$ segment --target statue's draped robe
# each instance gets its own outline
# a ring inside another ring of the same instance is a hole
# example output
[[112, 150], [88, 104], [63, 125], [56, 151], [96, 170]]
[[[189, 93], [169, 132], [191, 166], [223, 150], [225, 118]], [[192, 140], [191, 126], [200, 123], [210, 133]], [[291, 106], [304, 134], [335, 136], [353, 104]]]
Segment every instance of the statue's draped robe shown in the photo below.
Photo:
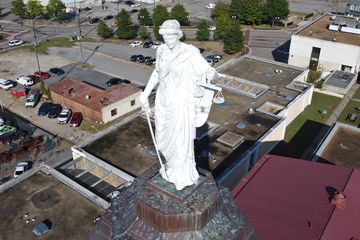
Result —
[[163, 178], [175, 184], [177, 191], [196, 182], [199, 176], [196, 167], [194, 153], [194, 140], [196, 136], [195, 119], [196, 119], [195, 108], [195, 104], [199, 99], [194, 97], [194, 93], [197, 86], [196, 82], [206, 82], [206, 78], [216, 73], [215, 71], [200, 54], [198, 49], [190, 45], [180, 43], [179, 49], [173, 52], [164, 45], [158, 48], [156, 70], [159, 77], [159, 86], [157, 90], [155, 104], [155, 124], [156, 128], [155, 133], [157, 145], [166, 160], [166, 175], [163, 168], [160, 172]]

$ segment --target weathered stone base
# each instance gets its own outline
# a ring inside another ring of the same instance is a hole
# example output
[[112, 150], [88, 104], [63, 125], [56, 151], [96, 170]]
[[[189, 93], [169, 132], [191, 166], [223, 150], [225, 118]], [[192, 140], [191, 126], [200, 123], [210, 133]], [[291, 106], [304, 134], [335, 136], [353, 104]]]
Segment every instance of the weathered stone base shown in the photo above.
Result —
[[131, 186], [123, 190], [112, 202], [111, 211], [112, 239], [142, 239], [146, 240], [155, 239], [166, 239], [170, 240], [175, 239], [239, 239], [250, 240], [257, 239], [253, 228], [244, 215], [241, 214], [228, 190], [222, 187], [218, 187], [209, 172], [200, 170], [202, 175], [198, 184], [187, 188], [179, 192], [173, 190], [173, 184], [162, 181], [161, 177], [157, 176], [159, 168], [159, 166], [154, 166], [137, 178]]

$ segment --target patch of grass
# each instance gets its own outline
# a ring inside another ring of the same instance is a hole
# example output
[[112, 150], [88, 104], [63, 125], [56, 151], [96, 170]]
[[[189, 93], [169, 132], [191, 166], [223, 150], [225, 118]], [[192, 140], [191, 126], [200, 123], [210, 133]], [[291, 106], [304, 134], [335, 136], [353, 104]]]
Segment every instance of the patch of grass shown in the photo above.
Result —
[[[315, 92], [314, 91], [311, 105], [310, 105], [295, 119], [293, 121], [286, 129], [284, 141], [281, 141], [271, 152], [271, 154], [292, 157], [297, 158], [301, 158], [302, 156], [307, 150], [311, 145], [314, 139], [319, 132], [325, 127], [329, 128], [329, 126], [324, 125], [325, 122], [329, 117], [333, 111], [340, 102], [341, 98], [331, 96]], [[322, 116], [321, 111], [326, 108], [328, 113], [324, 116]]]
[[[340, 115], [337, 121], [354, 126], [358, 126], [360, 123], [360, 113], [354, 109], [357, 108], [355, 107], [360, 108], [360, 102], [356, 101], [349, 101], [349, 102]], [[349, 120], [346, 120], [346, 118], [349, 113], [353, 113], [357, 115], [357, 117], [356, 121], [353, 122]]]
[[[301, 128], [308, 119], [315, 122], [324, 123], [329, 117], [340, 102], [342, 98], [339, 98], [332, 96], [315, 92], [313, 94], [312, 103], [295, 119], [293, 121], [286, 129], [285, 137], [284, 141], [289, 142]], [[327, 109], [327, 113], [324, 117], [321, 113], [323, 109]], [[309, 133], [310, 136], [314, 136], [315, 133]]]
[[355, 93], [353, 96], [353, 99], [359, 99], [360, 101], [360, 87]]
[[113, 124], [113, 122], [109, 122], [105, 124], [100, 124], [96, 122], [84, 119], [81, 124], [80, 127], [82, 130], [92, 133], [96, 133], [103, 130], [107, 128]]
[[[55, 38], [53, 39], [47, 40], [39, 44], [38, 43], [37, 49], [38, 53], [47, 54], [48, 48], [53, 47], [72, 47], [75, 43], [68, 38]], [[33, 51], [35, 50], [34, 46], [24, 46], [26, 47], [30, 47]]]

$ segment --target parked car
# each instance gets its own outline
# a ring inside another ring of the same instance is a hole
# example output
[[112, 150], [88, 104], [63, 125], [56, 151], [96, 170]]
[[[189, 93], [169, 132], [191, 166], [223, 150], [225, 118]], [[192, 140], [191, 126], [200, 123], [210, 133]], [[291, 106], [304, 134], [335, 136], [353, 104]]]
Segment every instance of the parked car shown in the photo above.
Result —
[[222, 55], [218, 54], [214, 54], [207, 56], [214, 59], [221, 60], [223, 58]]
[[[211, 60], [215, 63], [217, 63], [219, 60], [220, 59], [214, 58], [211, 56], [207, 56], [206, 59], [207, 60]], [[209, 62], [210, 61], [208, 61], [208, 62]]]
[[30, 164], [27, 162], [21, 162], [17, 164], [14, 172], [14, 178], [16, 178], [20, 175], [22, 174], [30, 168]]
[[123, 79], [123, 83], [127, 84], [131, 84], [131, 81], [127, 80], [128, 79]]
[[45, 102], [43, 103], [42, 103], [39, 109], [37, 114], [39, 115], [37, 116], [43, 116], [47, 115], [49, 111], [51, 106], [52, 106], [52, 103], [50, 102]]
[[52, 226], [52, 223], [47, 219], [46, 219], [33, 227], [32, 232], [36, 237], [41, 237], [47, 234], [50, 230]]
[[150, 65], [157, 63], [156, 62], [156, 58], [149, 58], [151, 59], [146, 59], [145, 62], [145, 64]]
[[137, 61], [137, 59], [138, 55], [133, 55], [130, 57], [130, 61]]
[[26, 76], [32, 79], [34, 83], [37, 83], [41, 81], [40, 77], [33, 75], [28, 75]]
[[144, 48], [151, 48], [149, 47], [153, 46], [154, 43], [151, 41], [146, 41], [143, 45]]
[[16, 77], [16, 82], [19, 84], [27, 86], [30, 86], [34, 84], [34, 81], [30, 78], [26, 76], [23, 75], [21, 76], [17, 78]]
[[50, 74], [46, 72], [41, 71], [37, 71], [32, 74], [36, 76], [37, 76], [42, 79], [48, 79], [50, 76]]
[[135, 3], [131, 5], [130, 6], [130, 7], [135, 8], [135, 7], [139, 7], [141, 5], [139, 3]]
[[104, 17], [104, 20], [109, 20], [114, 18], [114, 16], [110, 15], [108, 15]]
[[126, 1], [123, 3], [129, 6], [133, 5], [135, 3], [132, 1]]
[[68, 123], [69, 126], [72, 127], [79, 127], [82, 121], [83, 117], [81, 112], [74, 112], [71, 117], [70, 121]]
[[133, 9], [128, 12], [133, 13], [139, 12], [139, 10], [137, 9]]
[[142, 43], [142, 41], [133, 41], [135, 42], [131, 42], [130, 45], [132, 47], [136, 47], [141, 45]]
[[0, 87], [6, 90], [10, 90], [9, 89], [14, 87], [16, 86], [16, 82], [15, 84], [14, 82], [10, 80], [0, 79]]
[[71, 116], [72, 112], [70, 109], [66, 108], [63, 108], [58, 118], [57, 119], [57, 123], [60, 124], [66, 124], [69, 120]]
[[98, 23], [100, 20], [100, 18], [96, 17], [91, 19], [90, 19], [89, 23], [92, 24]]
[[59, 68], [50, 68], [49, 71], [54, 74], [61, 75], [65, 73], [65, 71], [63, 69]]
[[215, 31], [216, 30], [216, 26], [209, 26], [208, 29], [210, 31]]
[[145, 61], [145, 57], [143, 55], [139, 55], [137, 59], [138, 62], [140, 63], [144, 63]]
[[153, 42], [153, 45], [150, 47], [153, 49], [157, 49], [161, 44], [161, 42], [157, 41]]
[[119, 78], [112, 78], [106, 82], [106, 85], [111, 86], [117, 85], [123, 82], [123, 80]]
[[211, 9], [215, 8], [216, 4], [209, 3], [206, 7], [207, 9]]
[[48, 118], [56, 118], [60, 115], [61, 109], [62, 109], [60, 104], [52, 104], [49, 109], [48, 116]]
[[25, 107], [34, 108], [37, 104], [40, 99], [40, 94], [37, 89], [32, 89], [28, 94], [26, 98], [25, 105]]
[[23, 42], [25, 41], [19, 40], [12, 40], [8, 42], [9, 46], [13, 47], [14, 46], [19, 46], [25, 43]]

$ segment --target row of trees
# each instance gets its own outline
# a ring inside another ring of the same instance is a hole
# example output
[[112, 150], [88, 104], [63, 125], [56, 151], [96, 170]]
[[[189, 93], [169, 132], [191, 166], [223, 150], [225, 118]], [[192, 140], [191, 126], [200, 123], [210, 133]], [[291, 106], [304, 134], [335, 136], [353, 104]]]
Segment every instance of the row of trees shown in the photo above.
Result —
[[11, 5], [11, 12], [21, 18], [21, 19], [32, 18], [39, 16], [42, 16], [45, 12], [46, 11], [49, 17], [52, 18], [63, 18], [66, 14], [65, 10], [66, 10], [64, 3], [59, 0], [50, 0], [48, 1], [48, 5], [45, 7], [41, 5], [39, 1], [35, 0], [29, 0], [27, 4], [24, 4], [23, 0], [12, 0]]
[[[228, 8], [228, 15], [235, 17], [244, 23], [251, 24], [263, 23], [264, 22], [274, 24], [275, 19], [286, 19], [289, 13], [289, 7], [288, 0], [232, 0], [230, 5], [228, 6], [224, 3], [220, 3], [215, 7], [214, 12], [220, 11], [220, 12], [225, 10], [225, 8]], [[220, 15], [215, 14], [215, 18]]]

